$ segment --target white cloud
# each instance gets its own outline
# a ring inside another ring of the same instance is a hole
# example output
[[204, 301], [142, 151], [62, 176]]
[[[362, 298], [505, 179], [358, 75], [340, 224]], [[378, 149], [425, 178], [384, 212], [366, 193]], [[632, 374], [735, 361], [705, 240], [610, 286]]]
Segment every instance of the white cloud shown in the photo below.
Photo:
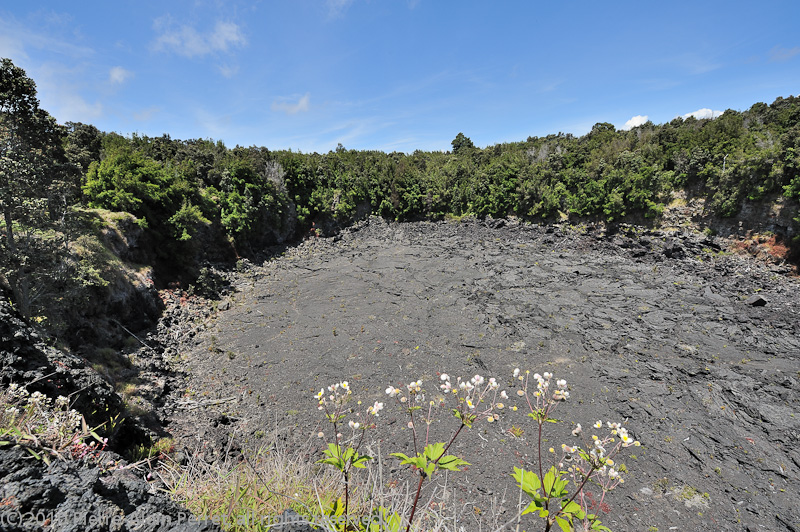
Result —
[[102, 103], [98, 102], [91, 104], [86, 101], [81, 95], [73, 92], [59, 94], [52, 107], [53, 115], [57, 117], [58, 121], [63, 123], [68, 121], [79, 122], [90, 122], [103, 116], [104, 110]]
[[24, 61], [29, 59], [29, 50], [43, 51], [72, 59], [85, 59], [95, 54], [91, 48], [74, 44], [75, 36], [61, 37], [64, 26], [59, 26], [55, 29], [37, 29], [17, 20], [13, 17], [4, 13], [0, 18], [0, 57], [12, 58], [18, 66]]
[[693, 117], [697, 119], [710, 119], [715, 118], [722, 115], [724, 111], [712, 110], [707, 108], [703, 108], [697, 110], [693, 112], [682, 115], [682, 118], [686, 119], [690, 117]]
[[189, 25], [175, 25], [170, 17], [162, 17], [154, 21], [154, 27], [160, 34], [152, 45], [153, 49], [157, 51], [170, 51], [186, 57], [200, 57], [218, 52], [228, 52], [231, 48], [244, 46], [248, 43], [245, 35], [236, 23], [218, 21], [211, 32], [201, 32]]
[[133, 77], [133, 73], [123, 68], [123, 67], [116, 66], [111, 68], [109, 74], [109, 82], [113, 84], [121, 84]]
[[19, 39], [15, 39], [4, 31], [0, 37], [0, 57], [8, 58], [12, 58], [17, 61], [21, 59], [27, 59], [28, 57], [24, 50], [24, 45]]
[[346, 9], [353, 3], [353, 0], [325, 0], [328, 7], [329, 15], [332, 17], [337, 17], [343, 14]]
[[310, 94], [306, 93], [304, 96], [300, 97], [296, 103], [292, 103], [292, 101], [285, 99], [277, 100], [272, 103], [271, 108], [274, 111], [281, 111], [289, 115], [293, 115], [299, 112], [308, 112], [310, 105]]
[[160, 112], [160, 108], [156, 106], [152, 106], [147, 108], [140, 111], [134, 113], [133, 116], [134, 120], [139, 121], [145, 122], [150, 120], [156, 115]]
[[237, 74], [239, 70], [239, 65], [230, 65], [224, 64], [217, 67], [223, 76], [227, 78], [231, 78]]
[[621, 129], [624, 130], [629, 130], [635, 127], [640, 126], [646, 123], [650, 118], [646, 115], [637, 115], [626, 121], [624, 125]]
[[786, 48], [780, 46], [776, 46], [770, 50], [769, 55], [771, 62], [780, 62], [787, 61], [800, 53], [800, 47]]

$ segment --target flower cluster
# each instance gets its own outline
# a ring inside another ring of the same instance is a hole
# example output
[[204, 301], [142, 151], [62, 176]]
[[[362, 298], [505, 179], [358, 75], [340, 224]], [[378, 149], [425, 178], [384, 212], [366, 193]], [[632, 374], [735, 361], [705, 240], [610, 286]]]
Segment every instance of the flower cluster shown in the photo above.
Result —
[[5, 439], [31, 448], [46, 450], [48, 455], [65, 456], [77, 459], [88, 457], [96, 458], [98, 453], [104, 449], [107, 443], [105, 440], [88, 442], [93, 437], [93, 433], [84, 428], [82, 415], [69, 407], [69, 398], [60, 395], [54, 400], [37, 391], [32, 393], [13, 382], [0, 397], [0, 431]]
[[[567, 390], [567, 383], [565, 379], [558, 379], [555, 383], [555, 388], [550, 395], [552, 375], [549, 371], [542, 374], [534, 373], [531, 378], [536, 382], [536, 390], [532, 394], [536, 399], [540, 406], [548, 402], [568, 400], [570, 394]], [[513, 373], [514, 378], [524, 383], [523, 389], [518, 391], [518, 395], [525, 396], [527, 392], [528, 380], [530, 376], [530, 372], [526, 371], [524, 376], [517, 367]]]
[[[438, 399], [438, 404], [444, 404], [448, 396], [454, 397], [457, 403], [452, 413], [467, 426], [482, 418], [491, 423], [499, 419], [499, 414], [494, 410], [501, 410], [506, 406], [497, 400], [498, 396], [502, 399], [508, 399], [508, 394], [504, 391], [499, 391], [499, 385], [495, 378], [486, 378], [477, 374], [468, 379], [456, 378], [455, 383], [448, 374], [442, 373], [439, 378], [441, 383], [439, 387], [445, 396]], [[388, 396], [407, 408], [412, 417], [407, 426], [414, 430], [415, 424], [413, 412], [422, 408], [425, 398], [425, 394], [422, 386], [423, 382], [420, 378], [405, 385], [406, 396], [401, 388], [390, 386], [384, 391]], [[430, 401], [427, 405], [427, 416], [423, 415], [422, 420], [430, 427], [434, 416], [433, 408], [437, 405], [437, 401]]]
[[[623, 473], [626, 469], [618, 463], [614, 459], [622, 448], [641, 445], [639, 441], [633, 439], [622, 423], [608, 421], [605, 425], [609, 432], [606, 436], [602, 437], [595, 434], [591, 434], [591, 442], [584, 448], [562, 444], [562, 454], [558, 467], [563, 467], [568, 463], [567, 471], [576, 483], [580, 484], [590, 477], [601, 487], [604, 493], [613, 489], [619, 484], [624, 483]], [[599, 429], [604, 427], [602, 420], [598, 420], [592, 427]], [[578, 424], [572, 434], [577, 436], [582, 433]]]
[[[337, 440], [341, 440], [343, 436], [339, 431], [339, 425], [343, 423], [348, 414], [353, 413], [353, 409], [346, 406], [350, 399], [352, 392], [348, 381], [342, 381], [321, 389], [315, 396], [318, 402], [318, 409], [325, 412], [327, 420], [333, 424]], [[374, 423], [365, 419], [360, 412], [355, 412], [355, 419], [350, 419], [346, 424], [353, 432], [376, 427]], [[380, 412], [384, 407], [384, 403], [376, 401], [366, 409], [366, 416], [378, 417]], [[325, 438], [324, 431], [319, 431], [316, 435], [320, 438]], [[361, 405], [361, 401], [358, 401], [357, 405]]]
[[327, 396], [325, 388], [322, 388], [315, 396], [319, 403], [318, 410], [324, 410], [330, 406], [344, 404], [352, 393], [348, 381], [341, 381], [341, 382], [333, 384], [327, 387]]

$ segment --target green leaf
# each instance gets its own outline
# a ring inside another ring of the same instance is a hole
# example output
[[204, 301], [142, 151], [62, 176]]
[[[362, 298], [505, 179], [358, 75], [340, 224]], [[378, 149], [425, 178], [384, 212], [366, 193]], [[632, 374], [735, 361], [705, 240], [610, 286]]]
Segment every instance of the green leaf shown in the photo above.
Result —
[[536, 501], [531, 501], [522, 513], [521, 515], [526, 515], [526, 514], [541, 510], [541, 505]]
[[601, 525], [601, 521], [599, 520], [594, 520], [591, 525], [591, 530], [597, 530], [603, 532], [611, 532], [611, 529], [603, 525]]
[[531, 471], [527, 471], [516, 467], [514, 469], [515, 473], [511, 475], [517, 482], [518, 486], [527, 494], [532, 497], [537, 496], [537, 492], [541, 487], [541, 482], [537, 474]]
[[447, 455], [439, 460], [438, 464], [440, 468], [449, 470], [454, 471], [460, 471], [459, 466], [470, 465], [469, 463], [462, 459], [456, 456], [452, 455]]
[[341, 516], [344, 512], [344, 504], [341, 498], [339, 498], [333, 502], [327, 511], [327, 516]]
[[440, 442], [427, 445], [424, 450], [424, 456], [428, 458], [431, 461], [437, 461], [444, 453], [444, 444]]
[[359, 457], [352, 461], [352, 465], [357, 468], [365, 468], [366, 466], [366, 462], [372, 459], [372, 457], [364, 455], [363, 456], [359, 456]]
[[546, 473], [543, 481], [545, 496], [555, 498], [562, 497], [567, 494], [565, 488], [569, 481], [562, 479], [558, 470], [554, 466]]
[[579, 504], [574, 501], [572, 501], [562, 507], [562, 512], [569, 515], [574, 515], [576, 518], [581, 520], [585, 518], [585, 513]]
[[560, 517], [555, 517], [556, 523], [557, 523], [563, 532], [573, 532], [573, 529], [574, 530], [569, 521], [565, 519]]
[[546, 496], [553, 496], [552, 493], [554, 484], [556, 477], [555, 469], [553, 466], [545, 475], [543, 481], [544, 492]]
[[400, 532], [402, 525], [402, 519], [400, 515], [395, 512], [390, 512], [385, 507], [381, 506], [372, 513], [372, 518], [369, 524], [368, 532]]
[[42, 455], [27, 447], [24, 448], [34, 457], [34, 458], [38, 460], [42, 460]]

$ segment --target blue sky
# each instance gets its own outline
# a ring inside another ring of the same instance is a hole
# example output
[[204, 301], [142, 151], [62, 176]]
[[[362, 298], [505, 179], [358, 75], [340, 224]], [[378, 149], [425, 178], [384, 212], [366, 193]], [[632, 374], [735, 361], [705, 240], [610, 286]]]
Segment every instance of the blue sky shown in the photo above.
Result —
[[135, 0], [60, 2], [0, 1], [0, 56], [10, 58], [36, 81], [42, 106], [59, 120], [90, 123], [105, 131], [222, 140], [228, 145], [256, 145], [276, 149], [327, 152], [341, 143], [347, 148], [391, 151], [444, 150], [460, 131], [482, 146], [560, 132], [584, 135], [595, 122], [611, 122], [620, 129], [649, 119], [659, 124], [696, 111], [706, 115], [800, 93], [800, 4], [797, 0], [657, 2], [590, 1], [300, 0], [285, 1]]

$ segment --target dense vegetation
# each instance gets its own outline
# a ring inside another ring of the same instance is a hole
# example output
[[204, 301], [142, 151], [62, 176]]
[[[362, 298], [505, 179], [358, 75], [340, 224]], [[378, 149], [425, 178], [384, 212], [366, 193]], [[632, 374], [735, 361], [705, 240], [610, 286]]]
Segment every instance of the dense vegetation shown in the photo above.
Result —
[[[800, 201], [800, 97], [779, 98], [771, 104], [757, 103], [744, 112], [729, 110], [716, 119], [677, 118], [660, 126], [651, 122], [624, 132], [607, 123], [597, 123], [587, 135], [558, 134], [480, 148], [459, 132], [449, 152], [390, 153], [348, 150], [341, 146], [327, 154], [272, 151], [262, 147], [226, 147], [222, 142], [200, 139], [186, 140], [100, 132], [91, 125], [69, 123], [62, 127], [37, 105], [34, 82], [5, 58], [0, 83], [0, 203], [3, 213], [3, 235], [0, 250], [5, 281], [26, 315], [36, 316], [37, 295], [30, 293], [38, 274], [59, 277], [63, 294], [85, 294], [85, 290], [66, 290], [69, 286], [94, 287], [110, 282], [96, 258], [78, 251], [96, 244], [97, 228], [86, 208], [129, 212], [146, 233], [162, 283], [192, 270], [199, 257], [213, 247], [235, 256], [255, 253], [267, 245], [346, 223], [370, 213], [397, 220], [428, 219], [467, 215], [501, 217], [513, 215], [534, 221], [561, 218], [619, 221], [627, 217], [658, 218], [676, 189], [707, 198], [707, 210], [721, 217], [735, 216], [745, 201], [758, 201], [776, 192]], [[40, 309], [48, 299], [38, 295]], [[73, 243], [83, 236], [82, 248]]]

